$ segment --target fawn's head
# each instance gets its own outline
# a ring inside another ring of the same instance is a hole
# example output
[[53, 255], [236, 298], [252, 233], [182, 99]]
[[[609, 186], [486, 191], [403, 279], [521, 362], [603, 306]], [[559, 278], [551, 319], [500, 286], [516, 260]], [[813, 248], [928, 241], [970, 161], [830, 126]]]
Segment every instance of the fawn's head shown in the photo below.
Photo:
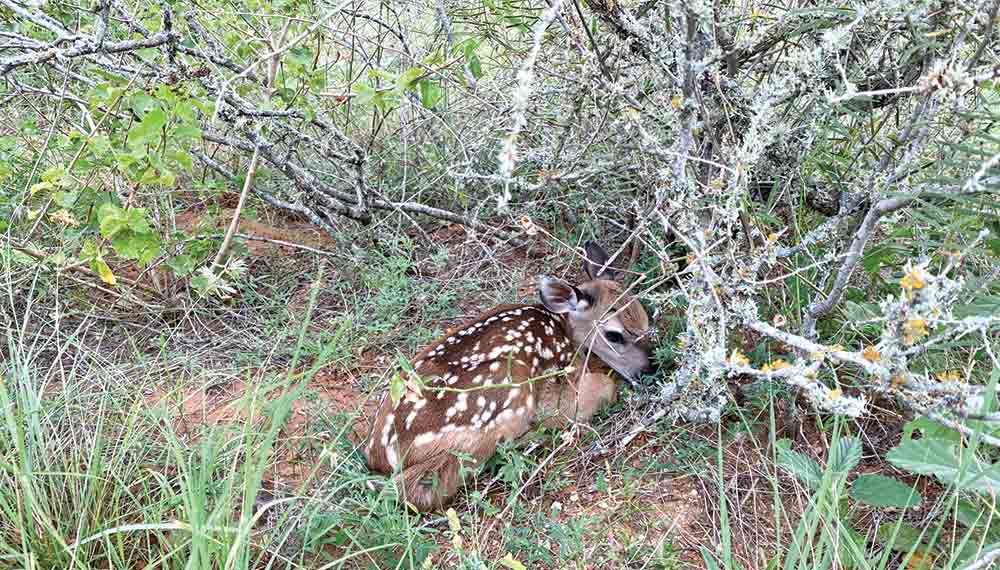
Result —
[[565, 315], [568, 331], [578, 349], [585, 354], [592, 352], [631, 383], [636, 382], [642, 374], [652, 372], [649, 354], [649, 320], [644, 308], [618, 283], [619, 273], [611, 267], [603, 268], [608, 262], [608, 254], [594, 242], [586, 242], [585, 250], [584, 270], [590, 280], [575, 286], [559, 279], [546, 276], [540, 279], [539, 291], [543, 305], [551, 312]]

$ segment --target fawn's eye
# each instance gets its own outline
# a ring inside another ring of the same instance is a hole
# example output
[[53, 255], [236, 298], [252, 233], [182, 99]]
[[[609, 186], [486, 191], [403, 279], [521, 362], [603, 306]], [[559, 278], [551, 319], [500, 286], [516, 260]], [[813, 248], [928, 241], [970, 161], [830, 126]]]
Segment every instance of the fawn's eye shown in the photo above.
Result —
[[614, 331], [605, 331], [604, 334], [605, 338], [611, 343], [616, 344], [624, 344], [625, 340], [622, 334], [618, 332]]

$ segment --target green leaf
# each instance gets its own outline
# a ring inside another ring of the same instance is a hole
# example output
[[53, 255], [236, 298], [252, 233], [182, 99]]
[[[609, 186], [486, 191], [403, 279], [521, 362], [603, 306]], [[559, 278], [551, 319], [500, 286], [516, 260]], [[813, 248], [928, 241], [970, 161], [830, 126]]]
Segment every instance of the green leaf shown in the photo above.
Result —
[[424, 107], [430, 109], [434, 108], [443, 96], [443, 92], [438, 83], [426, 79], [421, 81], [420, 82], [420, 91], [421, 101]]
[[956, 446], [937, 439], [924, 438], [902, 442], [887, 454], [887, 459], [894, 465], [909, 472], [924, 475], [934, 475], [946, 482], [952, 482], [958, 477], [959, 459], [956, 453]]
[[508, 552], [504, 558], [499, 561], [503, 566], [512, 570], [526, 570], [526, 566], [514, 558], [513, 557], [512, 553]]
[[128, 215], [125, 210], [114, 204], [110, 203], [104, 203], [98, 208], [97, 215], [102, 237], [111, 238], [120, 232], [128, 229]]
[[845, 476], [859, 464], [862, 453], [862, 446], [860, 440], [856, 438], [841, 437], [832, 447], [830, 452], [829, 467], [832, 471], [841, 476]]
[[177, 255], [166, 261], [166, 265], [179, 277], [185, 277], [194, 271], [196, 265], [194, 258], [188, 255]]
[[303, 67], [309, 66], [312, 62], [314, 58], [313, 54], [310, 48], [303, 46], [299, 46], [289, 50], [287, 57], [288, 60]]
[[712, 552], [703, 546], [699, 548], [705, 566], [708, 570], [719, 570], [719, 566], [714, 557], [711, 553]]
[[146, 114], [155, 109], [159, 109], [159, 104], [155, 98], [141, 91], [132, 98], [132, 110], [140, 119], [144, 118]]
[[99, 259], [102, 255], [99, 247], [93, 240], [88, 240], [83, 243], [79, 257], [82, 261], [90, 261], [94, 259]]
[[467, 52], [467, 61], [468, 67], [473, 76], [478, 80], [483, 74], [480, 60], [477, 55], [473, 52]]
[[52, 199], [55, 204], [62, 208], [72, 208], [76, 203], [79, 196], [79, 192], [64, 192], [60, 191], [53, 193]]
[[359, 82], [354, 84], [352, 89], [357, 96], [355, 101], [359, 104], [366, 104], [371, 102], [376, 97], [377, 93], [376, 89], [366, 83]]
[[880, 543], [890, 548], [895, 551], [904, 553], [912, 551], [922, 546], [923, 542], [922, 540], [921, 531], [906, 523], [900, 522], [898, 523], [885, 523], [879, 526], [876, 533], [876, 539]]
[[389, 394], [391, 400], [394, 406], [398, 405], [405, 391], [405, 384], [401, 374], [397, 373], [390, 379]]
[[202, 135], [202, 131], [199, 126], [192, 124], [181, 124], [172, 130], [172, 136], [180, 142], [186, 140], [198, 141]]
[[818, 463], [802, 454], [780, 446], [777, 453], [777, 465], [786, 471], [792, 474], [811, 488], [814, 489], [818, 487], [822, 478], [822, 472]]
[[165, 113], [162, 109], [156, 108], [145, 115], [141, 122], [133, 126], [129, 131], [129, 138], [130, 144], [143, 144], [154, 140], [159, 137], [162, 129], [166, 123], [167, 118]]
[[99, 276], [102, 281], [112, 286], [116, 285], [117, 279], [106, 262], [102, 259], [95, 259], [91, 261], [91, 267]]
[[159, 254], [160, 248], [160, 240], [158, 235], [152, 232], [144, 233], [127, 232], [127, 233], [117, 235], [111, 242], [116, 252], [123, 257], [135, 260], [144, 265], [150, 262]]
[[422, 69], [418, 68], [411, 68], [408, 69], [400, 75], [397, 81], [397, 88], [399, 92], [404, 92], [415, 88], [417, 79], [424, 73]]
[[911, 487], [893, 478], [876, 474], [860, 475], [854, 482], [851, 488], [851, 496], [856, 500], [869, 505], [879, 507], [906, 508], [919, 506], [922, 496]]
[[957, 444], [961, 442], [961, 434], [956, 430], [949, 428], [938, 423], [925, 416], [919, 416], [903, 425], [903, 440], [911, 440], [914, 431], [919, 431], [923, 438], [939, 439], [951, 443]]

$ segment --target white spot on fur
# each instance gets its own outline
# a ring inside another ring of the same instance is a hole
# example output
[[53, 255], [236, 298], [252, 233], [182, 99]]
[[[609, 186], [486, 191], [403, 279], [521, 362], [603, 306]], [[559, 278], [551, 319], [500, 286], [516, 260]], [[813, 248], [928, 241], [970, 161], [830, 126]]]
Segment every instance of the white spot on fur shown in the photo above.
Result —
[[385, 449], [386, 457], [387, 461], [392, 469], [396, 469], [398, 462], [398, 455], [394, 445], [388, 445]]
[[413, 444], [418, 447], [432, 443], [439, 435], [435, 432], [426, 432], [414, 437]]

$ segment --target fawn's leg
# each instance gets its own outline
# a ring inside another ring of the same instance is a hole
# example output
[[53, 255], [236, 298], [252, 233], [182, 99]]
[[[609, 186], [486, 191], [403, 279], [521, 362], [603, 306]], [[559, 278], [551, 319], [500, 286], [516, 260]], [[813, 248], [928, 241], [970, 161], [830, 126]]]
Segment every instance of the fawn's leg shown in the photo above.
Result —
[[577, 378], [549, 386], [543, 399], [543, 405], [548, 416], [542, 422], [543, 426], [553, 428], [565, 427], [572, 421], [586, 423], [600, 409], [617, 401], [617, 387], [615, 379], [609, 374], [599, 371], [587, 371], [580, 374]]

